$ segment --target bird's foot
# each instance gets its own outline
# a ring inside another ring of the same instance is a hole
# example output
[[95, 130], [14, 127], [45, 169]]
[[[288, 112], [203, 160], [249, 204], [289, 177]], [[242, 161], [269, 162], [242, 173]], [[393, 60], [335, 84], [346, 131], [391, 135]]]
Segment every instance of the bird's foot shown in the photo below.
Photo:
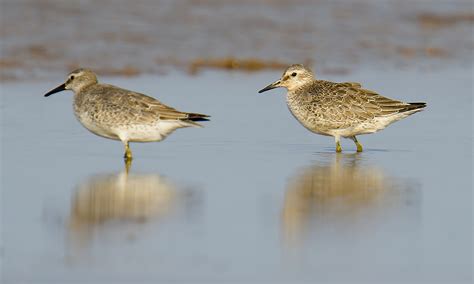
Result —
[[131, 152], [127, 152], [123, 155], [125, 156], [123, 157], [125, 161], [126, 161], [130, 160], [131, 162], [132, 158]]
[[339, 142], [337, 142], [336, 145], [336, 152], [338, 153], [342, 152], [342, 148]]
[[128, 173], [130, 169], [131, 168], [132, 160], [131, 158], [127, 159], [128, 158], [124, 158], [125, 166], [125, 170], [127, 174], [128, 174]]
[[356, 141], [357, 151], [358, 152], [363, 152], [363, 148], [361, 144], [357, 142]]
[[132, 160], [132, 153], [129, 146], [128, 141], [125, 145], [125, 149], [124, 158], [125, 161], [130, 160]]

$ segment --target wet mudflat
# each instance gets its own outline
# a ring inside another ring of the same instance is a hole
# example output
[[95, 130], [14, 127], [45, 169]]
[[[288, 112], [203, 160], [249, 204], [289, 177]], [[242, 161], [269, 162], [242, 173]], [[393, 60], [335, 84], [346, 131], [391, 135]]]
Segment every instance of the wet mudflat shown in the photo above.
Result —
[[268, 69], [281, 70], [283, 65], [306, 62], [316, 64], [320, 74], [347, 73], [362, 66], [417, 67], [443, 67], [450, 64], [469, 66], [474, 41], [471, 35], [474, 21], [472, 1], [466, 0], [435, 1], [415, 0], [387, 1], [359, 0], [324, 0], [272, 1], [204, 0], [200, 1], [138, 0], [131, 2], [126, 0], [80, 1], [44, 0], [3, 0], [1, 4], [2, 11], [0, 35], [2, 39], [0, 43], [0, 81], [11, 81], [35, 78], [51, 79], [53, 73], [66, 73], [78, 67], [89, 67], [101, 74], [132, 76], [140, 74], [160, 74], [176, 69], [197, 73], [206, 68]]
[[72, 112], [72, 93], [61, 93], [45, 99], [42, 94], [62, 81], [4, 83], [1, 90], [2, 180], [2, 245], [3, 281], [10, 283], [49, 282], [70, 283], [198, 281], [203, 282], [254, 282], [357, 281], [396, 282], [431, 281], [455, 282], [469, 281], [472, 276], [472, 92], [471, 69], [454, 67], [446, 70], [425, 72], [396, 70], [384, 72], [362, 70], [347, 76], [327, 76], [323, 78], [338, 81], [358, 81], [386, 96], [408, 101], [424, 101], [428, 103], [427, 110], [394, 124], [378, 134], [359, 137], [366, 151], [357, 155], [352, 141], [342, 140], [343, 154], [334, 153], [334, 139], [311, 134], [296, 122], [286, 108], [282, 89], [259, 95], [255, 92], [280, 76], [280, 72], [247, 74], [205, 72], [193, 78], [179, 72], [166, 76], [141, 76], [129, 79], [99, 77], [103, 81], [155, 96], [165, 103], [186, 111], [196, 111], [212, 115], [212, 120], [202, 129], [180, 129], [162, 143], [132, 144], [135, 159], [128, 174], [124, 171], [122, 143], [93, 136], [76, 121]]

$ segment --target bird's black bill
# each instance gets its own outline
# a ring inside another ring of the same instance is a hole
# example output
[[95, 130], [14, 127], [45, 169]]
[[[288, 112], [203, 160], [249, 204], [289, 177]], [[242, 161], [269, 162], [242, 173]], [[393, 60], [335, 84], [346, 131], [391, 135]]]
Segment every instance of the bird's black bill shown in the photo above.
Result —
[[259, 91], [258, 92], [258, 93], [262, 93], [269, 90], [279, 87], [280, 80], [279, 82], [279, 80], [267, 86]]
[[61, 84], [61, 85], [50, 91], [43, 96], [46, 97], [47, 97], [53, 94], [66, 90], [65, 88], [65, 84]]

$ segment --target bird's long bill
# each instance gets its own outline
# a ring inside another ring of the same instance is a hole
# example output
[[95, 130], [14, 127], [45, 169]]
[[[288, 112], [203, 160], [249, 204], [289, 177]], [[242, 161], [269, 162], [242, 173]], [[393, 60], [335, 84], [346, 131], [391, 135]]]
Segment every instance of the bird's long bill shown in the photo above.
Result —
[[61, 85], [53, 89], [44, 95], [44, 97], [47, 97], [53, 94], [66, 90], [65, 88], [65, 84], [61, 84]]
[[279, 87], [280, 87], [280, 80], [277, 80], [277, 81], [267, 86], [259, 91], [258, 92], [258, 93], [262, 93], [269, 90]]

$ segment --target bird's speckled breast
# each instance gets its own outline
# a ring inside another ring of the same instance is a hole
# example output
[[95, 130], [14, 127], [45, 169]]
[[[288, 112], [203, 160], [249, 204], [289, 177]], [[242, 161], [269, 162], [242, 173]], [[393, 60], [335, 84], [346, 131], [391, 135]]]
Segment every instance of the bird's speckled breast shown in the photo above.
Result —
[[75, 94], [74, 99], [73, 107], [75, 116], [84, 127], [93, 133], [100, 136], [111, 139], [118, 140], [119, 138], [117, 134], [113, 132], [109, 126], [103, 120], [104, 113], [100, 109], [98, 102], [93, 93], [87, 91], [91, 90], [83, 90], [77, 94]]
[[328, 128], [325, 126], [323, 121], [320, 121], [312, 108], [312, 105], [309, 97], [301, 92], [288, 92], [287, 97], [287, 105], [289, 109], [292, 114], [304, 127], [313, 132], [324, 135], [331, 135], [327, 132]]

